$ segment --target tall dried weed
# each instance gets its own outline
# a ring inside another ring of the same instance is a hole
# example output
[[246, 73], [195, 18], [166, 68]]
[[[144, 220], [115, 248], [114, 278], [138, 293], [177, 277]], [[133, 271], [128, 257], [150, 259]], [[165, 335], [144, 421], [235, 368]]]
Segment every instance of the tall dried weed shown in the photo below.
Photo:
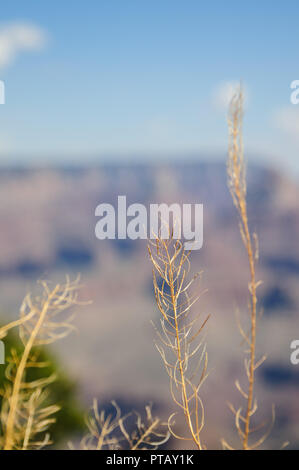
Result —
[[160, 353], [170, 380], [170, 389], [172, 398], [185, 418], [189, 433], [185, 436], [179, 436], [173, 429], [173, 423], [176, 413], [172, 414], [169, 418], [168, 423], [169, 430], [174, 437], [184, 440], [193, 440], [199, 450], [204, 449], [200, 435], [205, 422], [204, 407], [199, 392], [207, 376], [207, 366], [208, 358], [205, 346], [201, 340], [201, 333], [208, 319], [201, 321], [198, 315], [192, 315], [192, 308], [199, 298], [197, 292], [190, 292], [195, 280], [199, 279], [199, 274], [196, 274], [189, 279], [190, 264], [189, 260], [190, 252], [185, 252], [183, 244], [180, 240], [174, 240], [170, 230], [169, 239], [164, 239], [159, 234], [154, 242], [149, 241], [148, 248], [149, 254], [153, 267], [153, 280], [156, 302], [161, 315], [160, 322], [161, 331], [157, 330], [160, 342], [157, 348]]

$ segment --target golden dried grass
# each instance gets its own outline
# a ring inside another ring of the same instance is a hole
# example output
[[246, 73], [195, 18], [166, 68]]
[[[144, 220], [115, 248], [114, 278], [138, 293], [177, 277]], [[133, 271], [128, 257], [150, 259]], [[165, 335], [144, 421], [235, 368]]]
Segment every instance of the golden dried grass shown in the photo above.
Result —
[[[244, 362], [247, 382], [243, 387], [237, 379], [235, 385], [245, 401], [245, 407], [235, 408], [231, 403], [229, 406], [235, 417], [235, 425], [242, 444], [243, 450], [251, 450], [260, 447], [268, 436], [274, 421], [274, 406], [272, 410], [272, 419], [269, 428], [262, 436], [255, 440], [251, 437], [257, 432], [264, 428], [265, 424], [251, 426], [251, 422], [258, 409], [258, 403], [254, 395], [255, 373], [265, 360], [266, 356], [256, 359], [257, 313], [257, 290], [262, 281], [257, 280], [256, 267], [259, 257], [258, 238], [256, 233], [250, 231], [248, 218], [246, 172], [246, 166], [244, 157], [243, 134], [242, 128], [243, 120], [243, 92], [241, 85], [231, 100], [228, 119], [229, 139], [227, 167], [228, 186], [239, 217], [239, 227], [241, 238], [247, 254], [249, 273], [248, 287], [249, 291], [249, 308], [247, 320], [249, 316], [249, 325], [243, 327], [241, 320], [237, 318], [239, 330], [246, 345], [245, 358]], [[224, 448], [233, 449], [224, 439], [222, 441]]]
[[161, 356], [170, 380], [170, 388], [172, 399], [185, 417], [189, 436], [179, 436], [173, 429], [173, 423], [176, 413], [172, 414], [169, 418], [168, 423], [169, 430], [174, 437], [183, 440], [193, 440], [199, 450], [203, 449], [200, 434], [204, 426], [205, 421], [203, 404], [200, 396], [199, 391], [207, 376], [207, 366], [208, 358], [205, 346], [201, 340], [201, 333], [208, 319], [201, 321], [198, 315], [192, 316], [192, 308], [199, 299], [199, 295], [190, 292], [194, 281], [200, 278], [198, 273], [189, 279], [190, 264], [189, 260], [190, 252], [185, 252], [183, 242], [174, 239], [169, 229], [169, 239], [164, 239], [158, 234], [155, 241], [149, 241], [148, 246], [149, 255], [153, 266], [153, 280], [156, 302], [161, 315], [160, 322], [160, 327], [157, 331], [160, 342], [157, 348]]

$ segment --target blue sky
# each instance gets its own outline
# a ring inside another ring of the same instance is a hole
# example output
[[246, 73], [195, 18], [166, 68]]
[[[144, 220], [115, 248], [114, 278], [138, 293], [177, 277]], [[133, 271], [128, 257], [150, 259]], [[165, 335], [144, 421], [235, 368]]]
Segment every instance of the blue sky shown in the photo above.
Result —
[[299, 77], [299, 2], [271, 0], [243, 2], [238, 1], [164, 0], [68, 0], [61, 1], [12, 0], [1, 5], [0, 40], [0, 77], [6, 86], [6, 104], [0, 106], [0, 161], [79, 162], [89, 159], [122, 159], [170, 156], [177, 159], [182, 155], [200, 154], [212, 158], [225, 155], [227, 138], [225, 100], [230, 85], [242, 79], [248, 96], [245, 123], [246, 150], [258, 161], [288, 166], [291, 171], [299, 169], [299, 107], [290, 103], [290, 83]]

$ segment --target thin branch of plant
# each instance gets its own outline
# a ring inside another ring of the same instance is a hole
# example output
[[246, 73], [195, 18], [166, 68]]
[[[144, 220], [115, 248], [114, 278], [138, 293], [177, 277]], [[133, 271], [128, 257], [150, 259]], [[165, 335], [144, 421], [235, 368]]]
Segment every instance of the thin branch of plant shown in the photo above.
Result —
[[169, 228], [169, 239], [163, 239], [160, 233], [154, 241], [149, 240], [148, 245], [149, 256], [153, 267], [153, 281], [156, 303], [161, 315], [160, 322], [161, 328], [157, 329], [157, 334], [161, 343], [156, 345], [161, 356], [170, 380], [170, 392], [173, 400], [185, 417], [189, 436], [180, 436], [173, 430], [174, 420], [177, 413], [173, 413], [169, 418], [168, 423], [169, 430], [175, 438], [193, 441], [200, 451], [204, 448], [200, 435], [205, 423], [204, 407], [200, 396], [199, 391], [207, 376], [207, 366], [208, 358], [205, 346], [201, 340], [201, 333], [208, 319], [201, 321], [198, 315], [193, 315], [192, 308], [199, 298], [198, 294], [191, 292], [194, 281], [199, 279], [199, 274], [194, 275], [191, 279], [187, 279], [190, 269], [189, 252], [185, 252], [182, 241], [174, 240]]
[[[152, 416], [151, 406], [145, 406], [145, 419], [142, 419], [141, 414], [134, 411], [123, 415], [117, 403], [113, 401], [112, 404], [114, 411], [108, 413], [103, 410], [99, 410], [98, 401], [94, 400], [92, 408], [86, 419], [86, 423], [88, 432], [81, 441], [80, 448], [84, 450], [154, 450], [166, 443], [170, 436], [167, 428], [167, 424], [161, 422], [159, 418]], [[70, 448], [74, 448], [70, 443]]]
[[23, 344], [23, 351], [20, 357], [15, 351], [11, 351], [11, 355], [6, 370], [7, 383], [2, 391], [1, 423], [2, 433], [0, 437], [0, 446], [5, 450], [19, 449], [23, 450], [41, 448], [50, 443], [50, 439], [47, 433], [41, 440], [40, 435], [45, 432], [55, 420], [53, 416], [60, 408], [55, 405], [47, 405], [48, 392], [46, 387], [55, 380], [55, 375], [30, 382], [26, 377], [28, 369], [35, 367], [43, 368], [47, 365], [39, 361], [36, 347], [50, 344], [68, 335], [74, 328], [72, 324], [72, 317], [67, 314], [68, 309], [79, 303], [78, 298], [79, 278], [72, 282], [67, 278], [66, 282], [53, 287], [45, 281], [41, 281], [41, 294], [35, 296], [28, 294], [23, 301], [20, 312], [20, 319], [1, 329], [2, 333], [6, 333], [12, 326], [18, 326], [20, 338]]
[[[257, 400], [254, 397], [255, 374], [257, 369], [266, 359], [265, 355], [260, 359], [256, 359], [257, 312], [257, 289], [261, 283], [256, 276], [256, 265], [259, 255], [257, 233], [251, 233], [249, 228], [247, 204], [246, 167], [244, 158], [243, 137], [242, 127], [243, 119], [243, 92], [240, 85], [233, 98], [230, 105], [228, 120], [229, 140], [227, 169], [228, 181], [228, 186], [235, 206], [239, 216], [239, 227], [242, 241], [246, 250], [248, 261], [250, 277], [248, 285], [249, 293], [249, 326], [248, 330], [242, 326], [240, 319], [238, 317], [238, 326], [244, 342], [246, 343], [246, 357], [244, 362], [247, 380], [246, 387], [241, 386], [240, 382], [236, 381], [235, 386], [245, 400], [245, 409], [241, 408], [236, 409], [231, 405], [229, 405], [235, 417], [235, 424], [244, 450], [250, 450], [259, 447], [265, 440], [268, 435], [268, 431], [259, 439], [255, 442], [250, 443], [249, 441], [252, 434], [256, 429], [251, 426], [252, 419], [258, 408]], [[223, 442], [224, 447], [228, 449], [233, 449], [224, 439]], [[271, 429], [274, 418], [274, 410], [273, 408], [272, 418], [272, 422], [269, 429]]]

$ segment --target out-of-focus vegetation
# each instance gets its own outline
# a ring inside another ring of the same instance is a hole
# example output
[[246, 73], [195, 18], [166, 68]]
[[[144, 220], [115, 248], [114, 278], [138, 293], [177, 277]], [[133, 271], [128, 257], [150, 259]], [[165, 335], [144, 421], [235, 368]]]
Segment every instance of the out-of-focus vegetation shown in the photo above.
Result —
[[[33, 368], [29, 370], [27, 377], [30, 382], [54, 375], [56, 375], [56, 380], [48, 386], [49, 395], [47, 401], [49, 404], [54, 403], [61, 407], [56, 414], [56, 420], [51, 427], [51, 437], [56, 447], [67, 438], [73, 437], [79, 433], [85, 428], [84, 423], [84, 410], [76, 396], [77, 390], [76, 383], [68, 377], [62, 365], [57, 360], [52, 352], [44, 347], [39, 349], [38, 353], [39, 361], [48, 364], [42, 368]], [[18, 357], [22, 352], [22, 345], [14, 332], [10, 331], [5, 338], [5, 342], [6, 362], [7, 362], [12, 351], [16, 351]], [[4, 388], [7, 383], [5, 376], [5, 364], [0, 367], [0, 389]], [[2, 398], [0, 395], [0, 410], [2, 405]], [[2, 320], [0, 324], [6, 324]], [[37, 349], [33, 352], [37, 353]]]
[[[20, 309], [20, 315], [18, 319], [0, 327], [0, 338], [6, 338], [6, 346], [10, 352], [7, 358], [2, 377], [0, 420], [0, 450], [38, 450], [55, 443], [70, 431], [80, 430], [81, 418], [74, 396], [74, 386], [64, 375], [54, 358], [44, 349], [59, 339], [65, 338], [73, 329], [73, 314], [68, 311], [83, 303], [78, 300], [79, 278], [72, 282], [67, 276], [65, 283], [53, 285], [45, 281], [39, 281], [40, 290], [36, 294], [28, 293], [25, 297]], [[81, 441], [81, 448], [98, 450], [139, 449], [156, 448], [169, 440], [169, 434], [166, 424], [161, 422], [159, 418], [152, 416], [150, 406], [146, 407], [146, 416], [144, 420], [139, 413], [131, 412], [123, 415], [119, 407], [114, 403], [115, 412], [113, 416], [99, 409], [95, 399], [92, 414], [86, 418], [86, 430]], [[18, 336], [8, 336], [14, 328], [18, 328]]]

